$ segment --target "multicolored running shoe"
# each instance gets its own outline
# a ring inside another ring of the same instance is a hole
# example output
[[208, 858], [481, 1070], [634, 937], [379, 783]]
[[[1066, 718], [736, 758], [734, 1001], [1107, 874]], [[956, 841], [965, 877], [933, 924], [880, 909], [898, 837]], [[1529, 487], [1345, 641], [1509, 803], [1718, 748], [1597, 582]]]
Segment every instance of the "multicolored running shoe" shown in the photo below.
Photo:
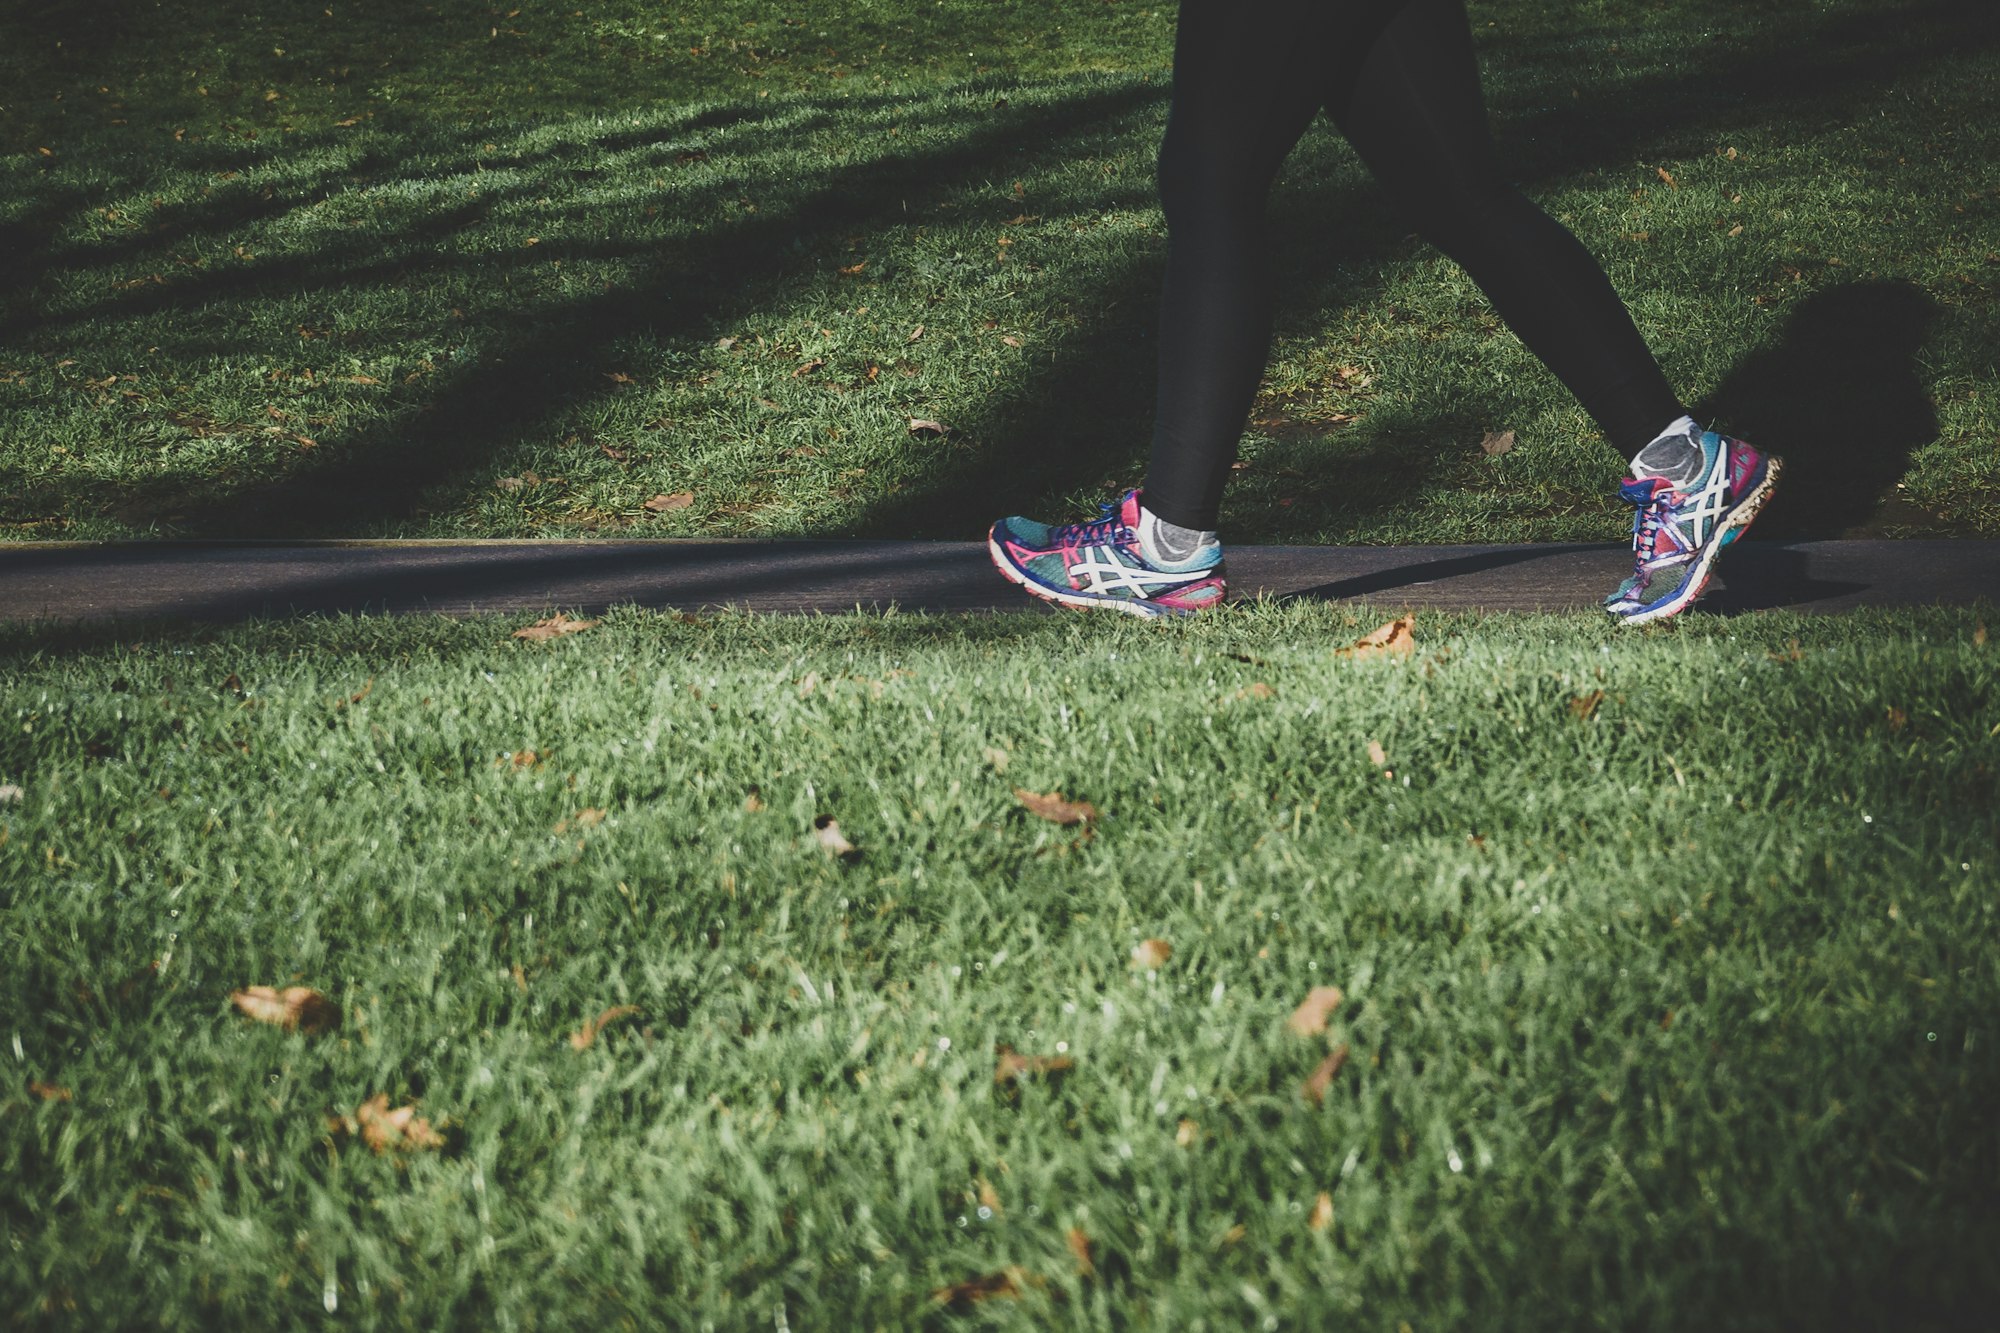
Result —
[[1074, 608], [1108, 608], [1142, 616], [1184, 615], [1221, 603], [1226, 586], [1220, 545], [1210, 545], [1185, 563], [1158, 564], [1145, 559], [1139, 538], [1141, 518], [1140, 492], [1129, 490], [1118, 502], [1101, 505], [1099, 519], [1056, 527], [1016, 516], [995, 522], [989, 536], [989, 552], [998, 572], [1039, 598]]
[[1779, 458], [1762, 456], [1745, 442], [1707, 430], [1698, 436], [1704, 464], [1684, 491], [1666, 477], [1626, 478], [1619, 488], [1620, 498], [1635, 506], [1633, 545], [1635, 571], [1605, 601], [1606, 611], [1628, 624], [1642, 624], [1674, 615], [1698, 598], [1707, 586], [1716, 557], [1743, 532], [1774, 491], [1781, 467]]

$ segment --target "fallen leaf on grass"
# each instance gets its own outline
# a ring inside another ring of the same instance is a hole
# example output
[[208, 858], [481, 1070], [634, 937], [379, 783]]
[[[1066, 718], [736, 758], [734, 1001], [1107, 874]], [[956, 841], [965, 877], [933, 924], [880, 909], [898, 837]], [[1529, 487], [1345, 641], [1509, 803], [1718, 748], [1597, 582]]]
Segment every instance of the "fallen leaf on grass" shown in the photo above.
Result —
[[1886, 721], [1888, 728], [1892, 731], [1901, 731], [1907, 724], [1908, 719], [1905, 710], [1889, 705], [1886, 709]]
[[980, 1204], [997, 1215], [1003, 1212], [1001, 1199], [990, 1181], [981, 1175], [977, 1182], [977, 1196]]
[[814, 358], [803, 363], [792, 372], [792, 378], [799, 378], [813, 373], [823, 368], [827, 362], [822, 358]]
[[746, 795], [742, 806], [746, 812], [753, 813], [760, 812], [765, 809], [765, 804], [762, 800], [760, 790], [753, 787]]
[[1001, 340], [1003, 344], [1013, 348], [1019, 348], [1023, 345], [1020, 339], [1011, 335], [1004, 335]]
[[606, 812], [600, 809], [590, 808], [580, 811], [572, 817], [561, 819], [553, 826], [552, 832], [557, 835], [565, 834], [573, 828], [585, 828], [597, 826], [606, 818]]
[[625, 385], [635, 383], [634, 377], [623, 371], [605, 373], [604, 377], [616, 384]]
[[844, 276], [857, 276], [866, 268], [867, 260], [862, 260], [850, 266], [843, 266], [838, 268], [838, 273]]
[[1480, 447], [1487, 456], [1496, 456], [1507, 453], [1514, 447], [1516, 438], [1514, 431], [1508, 430], [1503, 432], [1486, 432], [1483, 436]]
[[1162, 967], [1170, 958], [1173, 952], [1171, 944], [1163, 939], [1149, 938], [1142, 941], [1131, 950], [1130, 959], [1132, 966], [1139, 970], [1155, 971]]
[[565, 635], [581, 632], [596, 627], [601, 621], [573, 618], [564, 613], [559, 613], [553, 617], [540, 621], [514, 632], [512, 637], [526, 641], [541, 642]]
[[1035, 1279], [1019, 1266], [1010, 1266], [1005, 1269], [939, 1288], [932, 1292], [932, 1301], [950, 1308], [962, 1309], [986, 1300], [997, 1298], [1019, 1298], [1024, 1284], [1038, 1284]]
[[587, 1049], [594, 1043], [598, 1035], [610, 1024], [641, 1012], [637, 1006], [627, 1004], [609, 1007], [594, 1018], [586, 1021], [579, 1030], [571, 1034], [569, 1040], [572, 1047], [579, 1051]]
[[982, 750], [982, 756], [994, 769], [998, 773], [1004, 773], [1009, 765], [1011, 757], [1008, 751], [995, 747], [987, 747]]
[[1414, 651], [1414, 615], [1405, 615], [1379, 627], [1347, 647], [1336, 650], [1335, 656], [1361, 658], [1379, 655], [1405, 656]]
[[1075, 1062], [1066, 1055], [1048, 1056], [1022, 1055], [1009, 1045], [1003, 1043], [996, 1046], [996, 1066], [994, 1080], [996, 1084], [1010, 1084], [1028, 1077], [1043, 1076], [1059, 1076], [1072, 1070]]
[[435, 1149], [443, 1146], [444, 1139], [425, 1118], [417, 1117], [413, 1105], [390, 1109], [386, 1094], [379, 1093], [357, 1108], [351, 1120], [352, 1131], [358, 1133], [371, 1149], [379, 1153], [400, 1149]]
[[1579, 720], [1588, 720], [1592, 718], [1605, 697], [1604, 690], [1598, 689], [1588, 694], [1571, 698], [1567, 705], [1569, 712]]
[[1973, 645], [1982, 647], [1987, 643], [1988, 637], [1987, 628], [1983, 621], [1975, 624], [1971, 637]]
[[230, 999], [237, 1009], [254, 1020], [275, 1025], [288, 1032], [297, 1030], [314, 1035], [340, 1026], [342, 1015], [339, 1006], [315, 990], [300, 985], [281, 990], [268, 986], [252, 986], [231, 992]]
[[844, 858], [858, 855], [859, 849], [846, 839], [834, 817], [830, 815], [819, 815], [814, 822], [815, 838], [819, 845], [830, 854]]
[[1301, 1095], [1316, 1106], [1322, 1103], [1327, 1089], [1333, 1079], [1340, 1071], [1349, 1056], [1349, 1046], [1341, 1042], [1318, 1065], [1301, 1086]]
[[1241, 700], [1266, 700], [1274, 697], [1275, 691], [1266, 682], [1256, 681], [1238, 691], [1231, 697]]
[[913, 436], [924, 434], [929, 434], [941, 436], [948, 433], [948, 428], [939, 421], [928, 419], [911, 418], [908, 423], [907, 430]]
[[1175, 1136], [1175, 1141], [1177, 1145], [1184, 1148], [1193, 1146], [1199, 1140], [1199, 1127], [1195, 1121], [1186, 1118], [1179, 1120]]
[[1657, 167], [1656, 172], [1659, 179], [1674, 189], [1679, 189], [1678, 183], [1671, 173], [1664, 167]]
[[68, 1102], [72, 1100], [72, 1091], [66, 1087], [31, 1079], [28, 1084], [28, 1091], [41, 1101], [53, 1101]]
[[1078, 1275], [1084, 1277], [1091, 1277], [1095, 1272], [1090, 1238], [1081, 1228], [1071, 1227], [1066, 1235], [1067, 1244], [1076, 1262]]
[[20, 785], [13, 783], [0, 784], [0, 804], [17, 804], [23, 802], [25, 794], [24, 790]]
[[1366, 748], [1367, 756], [1371, 764], [1378, 769], [1386, 768], [1388, 760], [1384, 749], [1379, 740], [1371, 739], [1367, 743]]
[[1099, 812], [1088, 802], [1070, 802], [1065, 799], [1059, 790], [1044, 795], [1023, 789], [1014, 789], [1013, 793], [1023, 806], [1036, 816], [1065, 826], [1096, 821]]
[[1307, 1225], [1312, 1231], [1322, 1231], [1331, 1222], [1333, 1214], [1332, 1198], [1329, 1192], [1320, 1191], [1308, 1216]]
[[522, 478], [517, 476], [499, 478], [495, 483], [496, 488], [506, 492], [512, 492], [520, 490], [526, 484]]
[[671, 494], [664, 493], [656, 495], [644, 502], [643, 508], [649, 512], [657, 514], [689, 508], [694, 503], [694, 493], [685, 491]]
[[1287, 1019], [1287, 1026], [1292, 1032], [1302, 1037], [1320, 1034], [1326, 1030], [1328, 1020], [1344, 998], [1342, 991], [1336, 986], [1315, 986]]
[[922, 336], [925, 331], [925, 325], [918, 324], [906, 338], [906, 345], [914, 343]]

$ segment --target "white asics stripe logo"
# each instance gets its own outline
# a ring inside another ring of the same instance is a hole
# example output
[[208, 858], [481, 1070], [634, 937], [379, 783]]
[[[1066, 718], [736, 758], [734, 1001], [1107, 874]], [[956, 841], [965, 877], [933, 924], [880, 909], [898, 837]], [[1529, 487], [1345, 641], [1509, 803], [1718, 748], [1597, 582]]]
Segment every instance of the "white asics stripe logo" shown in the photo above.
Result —
[[1069, 569], [1072, 580], [1077, 582], [1080, 591], [1101, 595], [1116, 590], [1130, 590], [1147, 596], [1154, 588], [1198, 581], [1211, 575], [1212, 569], [1178, 572], [1157, 571], [1125, 565], [1103, 551], [1087, 549], [1079, 553], [1080, 558]]

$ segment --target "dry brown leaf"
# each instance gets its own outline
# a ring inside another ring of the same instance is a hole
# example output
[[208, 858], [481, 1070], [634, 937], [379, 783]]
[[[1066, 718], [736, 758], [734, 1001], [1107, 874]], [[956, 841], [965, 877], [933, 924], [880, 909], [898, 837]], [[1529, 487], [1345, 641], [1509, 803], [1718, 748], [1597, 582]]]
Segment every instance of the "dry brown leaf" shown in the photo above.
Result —
[[515, 476], [499, 478], [495, 483], [496, 488], [506, 492], [519, 491], [525, 484], [522, 478]]
[[1004, 345], [1014, 348], [1019, 348], [1023, 345], [1021, 340], [1017, 337], [1010, 335], [1004, 335], [1001, 340]]
[[922, 336], [925, 331], [925, 325], [918, 324], [906, 338], [906, 345], [914, 343]]
[[827, 362], [822, 358], [813, 358], [798, 366], [792, 373], [792, 378], [799, 378], [813, 373], [823, 368]]
[[1888, 728], [1892, 731], [1901, 731], [1907, 724], [1908, 719], [1905, 710], [1890, 705], [1886, 710], [1886, 720]]
[[815, 838], [820, 846], [832, 855], [845, 857], [857, 854], [858, 849], [846, 839], [834, 817], [830, 815], [819, 815], [814, 822]]
[[606, 810], [595, 808], [587, 808], [578, 812], [575, 818], [575, 823], [581, 827], [593, 827], [603, 822], [606, 817]]
[[1091, 1277], [1095, 1272], [1090, 1237], [1079, 1227], [1072, 1227], [1067, 1231], [1066, 1240], [1069, 1248], [1076, 1262], [1078, 1275], [1084, 1277]]
[[1022, 1055], [1009, 1045], [1002, 1043], [996, 1047], [996, 1068], [994, 1078], [995, 1084], [1009, 1084], [1031, 1076], [1058, 1076], [1072, 1070], [1075, 1062], [1067, 1055], [1047, 1056]]
[[1000, 1198], [989, 1180], [982, 1176], [977, 1181], [977, 1195], [980, 1204], [997, 1216], [1004, 1211]]
[[1183, 1118], [1178, 1123], [1175, 1138], [1176, 1145], [1184, 1148], [1193, 1146], [1198, 1140], [1200, 1132], [1197, 1123], [1190, 1119]]
[[1336, 656], [1361, 658], [1378, 655], [1404, 656], [1414, 651], [1414, 615], [1405, 615], [1385, 624], [1354, 642], [1348, 647], [1336, 650]]
[[867, 260], [862, 260], [852, 265], [839, 267], [837, 271], [844, 276], [857, 276], [866, 268]]
[[743, 805], [746, 812], [753, 813], [760, 812], [765, 809], [765, 804], [762, 800], [760, 790], [753, 787], [746, 795]]
[[310, 987], [294, 986], [281, 990], [267, 986], [252, 986], [231, 992], [230, 998], [237, 1009], [254, 1020], [278, 1026], [284, 1030], [316, 1034], [337, 1028], [343, 1019], [340, 1007]]
[[604, 377], [616, 384], [625, 385], [635, 383], [635, 378], [628, 373], [620, 371], [605, 373]]
[[1483, 436], [1480, 447], [1487, 456], [1496, 456], [1509, 452], [1515, 446], [1516, 436], [1512, 429], [1502, 432], [1486, 432]]
[[529, 642], [542, 642], [558, 637], [591, 629], [600, 624], [599, 620], [588, 620], [570, 617], [565, 613], [559, 613], [553, 617], [546, 619], [514, 632], [512, 637]]
[[1023, 1285], [1033, 1283], [1034, 1279], [1018, 1266], [1010, 1266], [1003, 1270], [986, 1274], [934, 1290], [931, 1295], [934, 1302], [952, 1308], [966, 1308], [983, 1301], [996, 1298], [1019, 1298]]
[[1163, 939], [1149, 938], [1143, 940], [1131, 950], [1130, 959], [1132, 966], [1140, 970], [1155, 971], [1162, 967], [1170, 958], [1173, 952], [1171, 944]]
[[1326, 1030], [1328, 1020], [1344, 998], [1342, 991], [1336, 986], [1314, 986], [1286, 1021], [1288, 1028], [1298, 1036], [1310, 1036], [1322, 1033]]
[[1731, 227], [1727, 234], [1731, 238], [1741, 235], [1744, 229], [1744, 225], [1739, 223]]
[[501, 759], [497, 762], [502, 765], [510, 764], [514, 769], [521, 769], [532, 768], [538, 760], [538, 754], [532, 749], [523, 749]]
[[1571, 698], [1567, 706], [1571, 714], [1580, 720], [1588, 720], [1592, 718], [1605, 697], [1605, 692], [1599, 688], [1588, 694]]
[[1013, 793], [1023, 806], [1036, 816], [1064, 826], [1095, 821], [1099, 812], [1088, 802], [1071, 802], [1065, 799], [1060, 791], [1042, 794], [1016, 788]]
[[72, 1100], [72, 1091], [66, 1087], [32, 1079], [28, 1082], [28, 1091], [39, 1100], [67, 1102]]
[[718, 339], [715, 346], [720, 350], [728, 351], [735, 347], [739, 339], [733, 336], [725, 336]]
[[1275, 691], [1266, 682], [1256, 681], [1237, 691], [1233, 697], [1239, 699], [1267, 700], [1275, 696]]
[[1659, 179], [1670, 186], [1671, 188], [1678, 189], [1678, 183], [1672, 175], [1663, 167], [1657, 167], [1656, 173]]
[[1971, 637], [1973, 645], [1982, 647], [1988, 642], [1988, 633], [1986, 624], [1982, 621], [1976, 623]]
[[941, 436], [948, 433], [948, 428], [937, 420], [913, 418], [909, 420], [907, 428], [909, 435], [929, 434]]
[[569, 1041], [573, 1048], [580, 1051], [593, 1045], [598, 1035], [610, 1024], [641, 1012], [636, 1005], [625, 1004], [607, 1008], [593, 1019], [587, 1020], [579, 1030], [571, 1034]]
[[1388, 762], [1385, 750], [1379, 740], [1371, 739], [1367, 741], [1366, 749], [1367, 757], [1372, 765], [1378, 769], [1386, 768]]
[[1308, 1216], [1307, 1223], [1310, 1230], [1317, 1231], [1324, 1230], [1331, 1221], [1333, 1214], [1332, 1198], [1329, 1192], [1320, 1191]]
[[692, 492], [669, 493], [658, 494], [644, 502], [643, 508], [649, 512], [657, 514], [690, 508], [695, 498]]
[[1320, 1105], [1331, 1082], [1344, 1065], [1349, 1055], [1349, 1046], [1341, 1042], [1318, 1065], [1301, 1086], [1301, 1095], [1315, 1105]]
[[414, 1105], [391, 1109], [386, 1094], [379, 1093], [356, 1109], [353, 1118], [354, 1127], [370, 1148], [379, 1153], [399, 1149], [435, 1149], [443, 1146], [444, 1140], [425, 1119], [416, 1116]]

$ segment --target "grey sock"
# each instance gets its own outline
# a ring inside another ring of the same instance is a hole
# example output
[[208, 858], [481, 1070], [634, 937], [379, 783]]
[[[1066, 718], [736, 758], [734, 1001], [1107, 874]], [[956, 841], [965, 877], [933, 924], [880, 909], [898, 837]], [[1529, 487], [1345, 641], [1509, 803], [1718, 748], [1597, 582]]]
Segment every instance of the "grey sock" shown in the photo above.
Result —
[[1188, 528], [1165, 521], [1142, 506], [1139, 535], [1142, 549], [1148, 559], [1161, 564], [1179, 564], [1194, 558], [1202, 547], [1216, 542], [1217, 534], [1213, 531]]
[[1634, 477], [1663, 477], [1678, 486], [1686, 486], [1699, 478], [1705, 465], [1705, 455], [1700, 442], [1700, 430], [1691, 417], [1683, 417], [1641, 450], [1631, 463]]

